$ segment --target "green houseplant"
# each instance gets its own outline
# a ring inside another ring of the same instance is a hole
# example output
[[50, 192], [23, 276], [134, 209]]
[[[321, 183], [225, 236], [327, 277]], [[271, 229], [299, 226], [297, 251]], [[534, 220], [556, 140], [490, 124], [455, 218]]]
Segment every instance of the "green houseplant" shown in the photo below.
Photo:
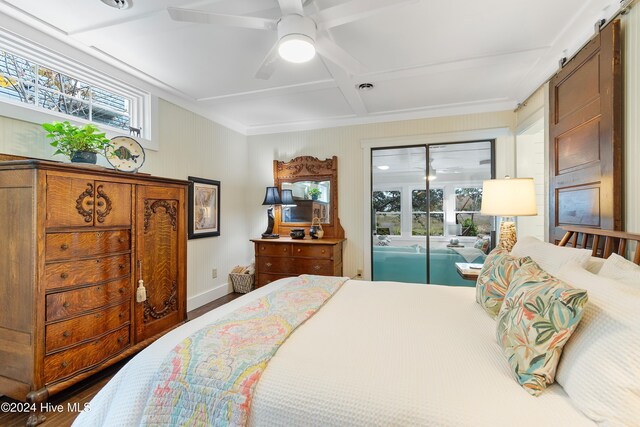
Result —
[[66, 121], [62, 122], [43, 123], [42, 127], [49, 133], [45, 136], [53, 140], [50, 145], [56, 148], [54, 155], [61, 154], [68, 156], [72, 162], [79, 163], [96, 163], [97, 159], [96, 153], [102, 153], [106, 148], [110, 146], [110, 141], [105, 136], [105, 132], [100, 132], [99, 128], [92, 124], [87, 124], [80, 128]]
[[312, 200], [317, 200], [322, 193], [320, 189], [316, 188], [313, 188], [309, 189], [308, 193]]

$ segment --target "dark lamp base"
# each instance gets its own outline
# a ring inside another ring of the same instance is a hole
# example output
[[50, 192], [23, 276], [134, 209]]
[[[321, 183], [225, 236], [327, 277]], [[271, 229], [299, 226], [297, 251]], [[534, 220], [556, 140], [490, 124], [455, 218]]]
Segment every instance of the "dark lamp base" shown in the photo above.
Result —
[[263, 239], [278, 239], [280, 237], [279, 234], [269, 234], [263, 233], [262, 236]]

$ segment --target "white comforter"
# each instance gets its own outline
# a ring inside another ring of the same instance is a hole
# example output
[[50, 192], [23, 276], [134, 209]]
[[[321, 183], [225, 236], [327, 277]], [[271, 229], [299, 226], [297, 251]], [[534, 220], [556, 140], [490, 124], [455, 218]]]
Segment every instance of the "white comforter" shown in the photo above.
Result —
[[[578, 426], [595, 424], [573, 406], [561, 387], [554, 385], [538, 398], [530, 396], [511, 378], [508, 366], [495, 340], [495, 322], [474, 302], [475, 289], [385, 282], [348, 281], [338, 293], [312, 318], [295, 331], [271, 360], [256, 388], [250, 411], [249, 425], [386, 426], [428, 425], [433, 426], [539, 426], [543, 425]], [[74, 426], [136, 426], [151, 390], [149, 385], [155, 371], [170, 350], [186, 336], [232, 310], [281, 286], [286, 278], [239, 298], [165, 335], [130, 361], [91, 402], [91, 410], [78, 416]]]

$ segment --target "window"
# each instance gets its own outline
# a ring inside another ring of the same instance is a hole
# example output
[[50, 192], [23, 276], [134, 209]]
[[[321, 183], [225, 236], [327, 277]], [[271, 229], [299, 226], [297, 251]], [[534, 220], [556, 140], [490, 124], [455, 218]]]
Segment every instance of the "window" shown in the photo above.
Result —
[[491, 230], [491, 217], [480, 215], [481, 204], [482, 200], [482, 187], [455, 188], [455, 210], [456, 224], [461, 224], [461, 236], [475, 236], [485, 234], [489, 234]]
[[[80, 64], [71, 64], [61, 68], [77, 67], [77, 76], [47, 65], [31, 60], [26, 55], [22, 56], [11, 52], [0, 45], [0, 101], [23, 105], [27, 109], [53, 114], [63, 120], [65, 115], [80, 122], [92, 122], [100, 126], [130, 133], [130, 127], [140, 129], [145, 119], [143, 108], [149, 95], [123, 84], [116, 82], [106, 76], [93, 71], [84, 70]], [[149, 132], [143, 132], [140, 136], [150, 138]], [[7, 40], [0, 38], [3, 44], [7, 44]]]
[[[431, 188], [429, 191], [429, 197], [427, 201], [427, 190], [412, 190], [412, 236], [426, 236], [429, 229], [429, 236], [444, 236], [444, 225], [445, 221], [444, 206], [444, 190], [441, 188]], [[429, 228], [427, 228], [427, 215], [429, 216]], [[429, 214], [427, 214], [427, 206], [429, 207]]]
[[397, 236], [401, 235], [401, 192], [396, 190], [391, 191], [373, 191], [372, 206], [375, 214], [376, 232], [379, 235], [390, 235]]

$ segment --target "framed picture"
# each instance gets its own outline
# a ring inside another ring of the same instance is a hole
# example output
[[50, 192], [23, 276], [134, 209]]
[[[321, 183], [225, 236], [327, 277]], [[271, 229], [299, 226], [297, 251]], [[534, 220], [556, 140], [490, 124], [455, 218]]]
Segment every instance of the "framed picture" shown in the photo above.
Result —
[[191, 239], [218, 236], [220, 235], [220, 181], [211, 180], [194, 177], [187, 177], [190, 182], [189, 189], [189, 221], [188, 238]]

